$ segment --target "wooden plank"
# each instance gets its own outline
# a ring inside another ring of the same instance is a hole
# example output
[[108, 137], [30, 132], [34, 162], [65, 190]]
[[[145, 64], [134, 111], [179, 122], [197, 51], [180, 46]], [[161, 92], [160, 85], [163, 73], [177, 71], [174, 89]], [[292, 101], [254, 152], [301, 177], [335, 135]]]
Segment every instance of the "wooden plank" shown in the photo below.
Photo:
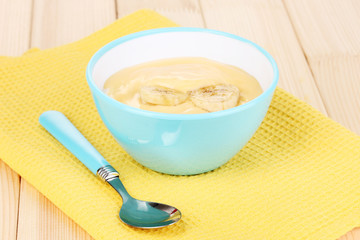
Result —
[[341, 1], [331, 0], [312, 0], [296, 1], [286, 0], [285, 3], [297, 34], [308, 60], [326, 107], [330, 116], [356, 133], [360, 135], [360, 96], [359, 92], [360, 86], [360, 77], [359, 73], [360, 65], [360, 1], [354, 0]]
[[331, 0], [304, 0], [300, 1], [284, 0], [284, 3], [288, 11], [296, 32], [299, 38], [306, 55], [312, 57], [332, 57], [343, 54], [354, 55], [358, 55], [360, 51], [360, 13], [360, 2], [357, 0], [347, 0], [343, 1]]
[[20, 177], [13, 171], [2, 161], [0, 159], [0, 239], [14, 240], [16, 239], [17, 225], [18, 213], [19, 191], [19, 185]]
[[346, 234], [339, 238], [339, 240], [359, 240], [360, 238], [360, 228], [356, 228]]
[[0, 27], [1, 31], [0, 38], [0, 55], [17, 56], [23, 54], [29, 47], [31, 18], [32, 4], [32, 0], [0, 0]]
[[360, 56], [354, 56], [344, 55], [346, 56], [326, 57], [319, 59], [308, 58], [317, 83], [320, 88], [321, 95], [322, 95], [330, 117], [332, 118], [354, 132], [360, 135], [360, 76], [359, 72], [360, 66]]
[[35, 0], [34, 4], [34, 8], [31, 45], [32, 47], [49, 48], [76, 41], [102, 28], [111, 23], [116, 19], [115, 4], [114, 0], [105, 0], [101, 1], [97, 0], [79, 0], [75, 1], [71, 0]]
[[[4, 0], [0, 0], [0, 28], [1, 32], [0, 37], [0, 55], [15, 56], [21, 55], [25, 51], [28, 49], [30, 36], [30, 24], [32, 4], [31, 0], [16, 0], [10, 1]], [[17, 174], [8, 167], [5, 163], [0, 160], [0, 239], [15, 240], [17, 233], [18, 209], [19, 198], [20, 178]]]
[[[78, 40], [111, 23], [116, 19], [115, 2], [112, 0], [103, 1], [93, 0], [80, 0], [76, 1], [66, 0], [35, 0], [34, 5], [34, 13], [31, 43], [32, 47], [48, 48]], [[78, 240], [85, 239], [92, 239], [89, 235], [64, 214], [55, 206], [29, 184], [24, 179], [21, 184], [19, 214], [18, 235], [18, 240], [25, 239], [74, 239]]]
[[89, 235], [70, 219], [40, 193], [28, 183], [24, 180], [22, 180], [21, 187], [20, 208], [18, 230], [18, 239], [58, 239], [92, 239]]
[[131, 1], [121, 0], [117, 0], [118, 17], [121, 17], [137, 10], [145, 8], [154, 10], [157, 12], [179, 24], [186, 27], [204, 27], [203, 18], [198, 0], [170, 0], [172, 1], [164, 0], [141, 0]]
[[280, 0], [256, 0], [252, 1], [242, 0], [217, 0], [209, 1], [201, 0], [200, 2], [204, 13], [205, 25], [209, 28], [221, 30], [242, 36], [259, 44], [272, 54], [279, 66], [280, 74], [279, 86], [285, 89], [301, 99], [307, 102], [322, 112], [326, 114], [326, 112], [314, 80], [303, 53], [290, 22], [285, 8]]

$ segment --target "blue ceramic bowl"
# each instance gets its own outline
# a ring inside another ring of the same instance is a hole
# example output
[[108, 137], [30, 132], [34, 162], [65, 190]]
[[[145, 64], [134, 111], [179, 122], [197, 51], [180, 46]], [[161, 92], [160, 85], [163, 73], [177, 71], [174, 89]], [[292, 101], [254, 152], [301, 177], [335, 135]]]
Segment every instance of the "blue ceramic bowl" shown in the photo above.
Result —
[[[212, 30], [196, 28], [163, 28], [139, 32], [122, 37], [106, 45], [94, 54], [88, 65], [86, 75], [97, 109], [103, 121], [109, 130], [122, 147], [137, 161], [141, 164], [156, 171], [169, 174], [184, 175], [198, 174], [212, 170], [222, 165], [228, 161], [248, 142], [259, 126], [266, 114], [278, 81], [278, 68], [273, 58], [263, 48], [248, 40], [228, 33]], [[199, 114], [171, 114], [154, 112], [138, 109], [119, 102], [106, 95], [102, 90], [105, 81], [113, 74], [121, 69], [137, 64], [154, 60], [174, 57], [203, 57], [239, 67], [251, 74], [258, 80], [263, 90], [262, 94], [248, 103], [226, 110], [211, 113]]]

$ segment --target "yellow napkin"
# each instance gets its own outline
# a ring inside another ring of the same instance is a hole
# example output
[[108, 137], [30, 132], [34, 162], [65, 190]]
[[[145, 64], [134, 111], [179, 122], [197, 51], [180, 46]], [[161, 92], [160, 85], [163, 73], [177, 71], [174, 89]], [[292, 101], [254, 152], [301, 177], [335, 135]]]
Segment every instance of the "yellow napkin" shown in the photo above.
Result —
[[[215, 171], [195, 176], [171, 176], [157, 173], [139, 165], [116, 143], [99, 118], [85, 79], [85, 70], [87, 63], [94, 52], [109, 41], [127, 34], [147, 29], [174, 26], [172, 22], [152, 11], [142, 10], [117, 21], [104, 29], [80, 41], [64, 46], [42, 51], [34, 50], [18, 58], [0, 57], [0, 158], [34, 186], [96, 239], [292, 239], [335, 239], [360, 224], [360, 140], [357, 136], [281, 89], [277, 90], [266, 118], [258, 131], [246, 147], [225, 165]], [[133, 196], [142, 199], [167, 203], [178, 207], [183, 212], [183, 221], [169, 227], [155, 230], [140, 230], [128, 227], [121, 223], [118, 216], [121, 200], [117, 193], [87, 170], [77, 159], [43, 129], [38, 122], [39, 115], [46, 110], [57, 110], [63, 112], [118, 171], [125, 185]]]

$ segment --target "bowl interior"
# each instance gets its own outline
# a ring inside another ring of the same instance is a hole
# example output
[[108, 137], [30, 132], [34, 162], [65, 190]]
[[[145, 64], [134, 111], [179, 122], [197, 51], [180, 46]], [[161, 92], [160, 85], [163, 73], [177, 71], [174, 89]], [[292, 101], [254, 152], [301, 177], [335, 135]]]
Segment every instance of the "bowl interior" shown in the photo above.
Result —
[[103, 47], [95, 56], [95, 62], [92, 69], [92, 80], [101, 91], [105, 82], [111, 75], [124, 68], [149, 61], [168, 58], [181, 57], [203, 57], [241, 68], [256, 78], [264, 91], [270, 88], [276, 80], [275, 74], [276, 66], [270, 55], [264, 50], [250, 41], [234, 35], [212, 30], [189, 28], [173, 28], [167, 29], [161, 29], [151, 30], [133, 34], [120, 38]]

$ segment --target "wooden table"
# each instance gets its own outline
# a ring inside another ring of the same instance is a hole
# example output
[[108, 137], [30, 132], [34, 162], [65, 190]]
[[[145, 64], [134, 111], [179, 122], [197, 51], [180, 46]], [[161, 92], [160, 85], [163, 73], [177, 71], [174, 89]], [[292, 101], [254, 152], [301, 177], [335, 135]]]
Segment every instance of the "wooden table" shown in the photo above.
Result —
[[[360, 133], [360, 0], [339, 1], [335, 0], [190, 0], [75, 0], [0, 0], [0, 55], [16, 56], [33, 47], [48, 48], [75, 41], [105, 26], [114, 20], [141, 8], [153, 9], [184, 26], [203, 27], [231, 32], [254, 41], [264, 47], [275, 57], [280, 69], [280, 86], [358, 134]], [[0, 240], [24, 239], [91, 239], [91, 237], [23, 179], [14, 172], [0, 160]], [[343, 240], [360, 239], [360, 230], [355, 229], [340, 238]]]

